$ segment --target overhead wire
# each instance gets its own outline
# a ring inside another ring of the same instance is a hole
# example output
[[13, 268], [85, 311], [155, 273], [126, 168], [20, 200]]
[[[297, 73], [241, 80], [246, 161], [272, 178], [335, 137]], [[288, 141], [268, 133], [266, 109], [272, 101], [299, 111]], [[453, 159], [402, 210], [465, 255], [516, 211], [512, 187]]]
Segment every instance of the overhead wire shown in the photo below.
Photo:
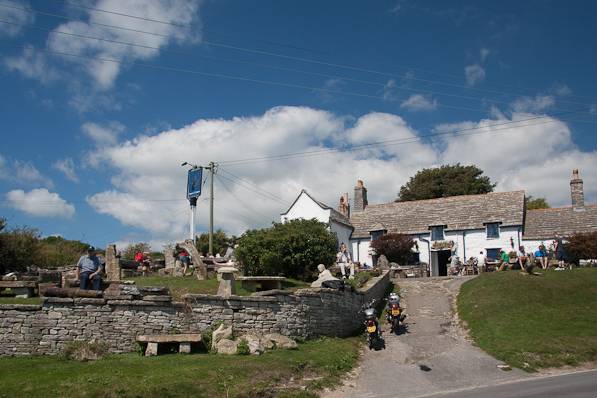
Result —
[[[245, 200], [243, 200], [237, 196], [227, 184], [226, 182], [221, 179], [221, 175], [217, 175], [216, 178], [217, 178], [219, 182], [232, 197], [242, 206], [248, 211], [253, 213], [257, 213], [266, 219], [269, 218], [271, 219], [271, 216], [268, 216], [248, 206]], [[256, 219], [251, 216], [246, 215], [246, 217], [254, 222], [257, 221], [258, 223], [262, 223], [262, 222]]]

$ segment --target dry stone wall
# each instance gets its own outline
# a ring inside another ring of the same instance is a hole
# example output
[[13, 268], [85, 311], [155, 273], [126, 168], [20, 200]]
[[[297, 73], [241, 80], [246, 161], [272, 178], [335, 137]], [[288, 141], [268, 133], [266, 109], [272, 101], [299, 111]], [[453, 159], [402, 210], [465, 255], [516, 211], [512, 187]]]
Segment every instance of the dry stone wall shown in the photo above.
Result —
[[308, 338], [321, 335], [332, 336], [346, 336], [358, 332], [363, 318], [357, 314], [362, 304], [374, 298], [382, 298], [389, 285], [389, 273], [385, 272], [382, 276], [372, 279], [360, 292], [340, 292], [328, 289], [303, 289], [291, 294], [280, 291], [271, 296], [234, 296], [227, 298], [210, 295], [187, 295], [183, 303], [156, 302], [141, 300], [113, 300], [82, 298], [45, 298], [43, 305], [0, 305], [0, 356], [51, 354], [60, 353], [70, 341], [95, 339], [106, 343], [112, 353], [135, 351], [135, 336], [144, 334], [198, 333], [218, 322], [232, 324], [235, 332], [279, 333], [293, 337]]

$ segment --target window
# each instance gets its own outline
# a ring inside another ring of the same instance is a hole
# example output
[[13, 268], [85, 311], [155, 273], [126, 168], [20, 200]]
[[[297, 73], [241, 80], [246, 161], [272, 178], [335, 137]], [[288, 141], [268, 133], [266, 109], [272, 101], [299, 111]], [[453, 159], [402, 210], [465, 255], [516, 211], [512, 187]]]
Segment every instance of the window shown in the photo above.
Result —
[[431, 240], [433, 241], [440, 240], [444, 240], [444, 226], [432, 226], [431, 229]]
[[487, 238], [499, 238], [499, 223], [487, 223], [486, 226]]
[[502, 249], [498, 248], [490, 248], [486, 249], [487, 253], [486, 258], [489, 260], [498, 260], [499, 258], [500, 250]]
[[370, 232], [372, 239], [372, 241], [376, 241], [377, 240], [382, 236], [384, 235], [384, 231], [382, 230], [378, 231], [372, 231]]

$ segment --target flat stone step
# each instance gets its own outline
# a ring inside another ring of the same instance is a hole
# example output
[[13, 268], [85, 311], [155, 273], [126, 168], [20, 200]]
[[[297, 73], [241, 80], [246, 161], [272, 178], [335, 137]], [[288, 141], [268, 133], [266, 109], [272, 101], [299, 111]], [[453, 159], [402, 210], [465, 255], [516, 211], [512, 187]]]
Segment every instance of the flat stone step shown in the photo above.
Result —
[[201, 334], [174, 334], [170, 335], [140, 335], [136, 337], [137, 342], [158, 343], [197, 343], [202, 341], [202, 337]]
[[33, 288], [37, 287], [38, 283], [39, 282], [33, 281], [0, 281], [0, 288]]

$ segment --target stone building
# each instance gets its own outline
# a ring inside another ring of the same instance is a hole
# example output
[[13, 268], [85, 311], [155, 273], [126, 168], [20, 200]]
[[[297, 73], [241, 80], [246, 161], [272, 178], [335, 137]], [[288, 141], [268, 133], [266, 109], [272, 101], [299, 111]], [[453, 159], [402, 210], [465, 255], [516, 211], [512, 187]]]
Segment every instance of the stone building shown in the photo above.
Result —
[[[314, 199], [303, 190], [297, 199], [282, 216], [282, 222], [296, 218], [314, 218], [329, 223], [331, 230], [337, 233], [339, 241], [348, 242], [354, 259], [362, 264], [371, 265], [377, 262], [370, 249], [370, 243], [387, 233], [399, 233], [411, 235], [416, 244], [414, 258], [429, 265], [430, 275], [446, 275], [449, 256], [456, 255], [462, 260], [482, 253], [489, 258], [497, 258], [500, 250], [511, 251], [522, 245], [529, 251], [534, 251], [542, 243], [548, 244], [558, 235], [564, 236], [579, 232], [597, 231], [597, 204], [590, 205], [584, 203], [583, 181], [575, 169], [570, 183], [572, 202], [571, 206], [541, 210], [525, 210], [525, 191], [499, 192], [476, 195], [466, 195], [426, 200], [372, 204], [368, 203], [367, 190], [360, 179], [355, 186], [352, 205], [348, 204], [347, 193], [341, 196], [338, 211]], [[338, 215], [343, 217], [341, 222], [336, 221]]]

